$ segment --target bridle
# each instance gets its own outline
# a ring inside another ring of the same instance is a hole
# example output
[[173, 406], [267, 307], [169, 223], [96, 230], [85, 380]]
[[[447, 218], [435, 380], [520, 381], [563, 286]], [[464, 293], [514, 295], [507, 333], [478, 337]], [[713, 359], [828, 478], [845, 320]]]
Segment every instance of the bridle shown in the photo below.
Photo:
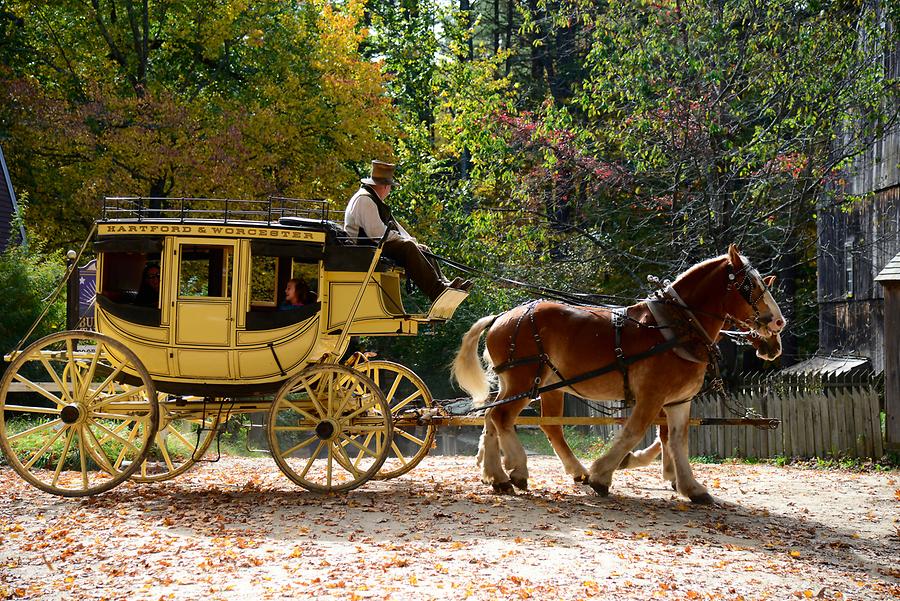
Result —
[[[770, 290], [765, 283], [757, 270], [744, 260], [744, 265], [736, 272], [729, 261], [727, 267], [728, 291], [736, 290], [753, 312], [753, 317], [751, 322], [739, 319], [728, 313], [723, 311], [727, 322], [744, 329], [752, 337], [760, 337], [758, 330], [767, 327], [768, 323], [763, 321], [761, 313], [757, 305]], [[758, 287], [759, 293], [754, 297], [754, 292]]]

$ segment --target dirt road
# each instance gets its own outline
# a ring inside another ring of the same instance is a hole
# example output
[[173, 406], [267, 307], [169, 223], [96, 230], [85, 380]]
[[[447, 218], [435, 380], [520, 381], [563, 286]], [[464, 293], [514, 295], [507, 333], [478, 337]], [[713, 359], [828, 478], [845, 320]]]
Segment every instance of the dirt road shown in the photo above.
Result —
[[408, 475], [392, 481], [372, 482], [346, 496], [320, 497], [295, 488], [268, 459], [227, 459], [203, 466], [169, 483], [143, 486], [127, 484], [97, 498], [65, 500], [31, 489], [8, 468], [0, 469], [0, 598], [61, 599], [586, 599], [892, 599], [900, 597], [900, 474], [810, 470], [762, 465], [695, 465], [696, 472], [720, 503], [702, 508], [683, 501], [661, 482], [657, 466], [616, 474], [611, 497], [603, 499], [568, 481], [555, 457], [531, 457], [531, 492], [514, 496], [495, 496], [479, 483], [472, 457], [430, 457]]

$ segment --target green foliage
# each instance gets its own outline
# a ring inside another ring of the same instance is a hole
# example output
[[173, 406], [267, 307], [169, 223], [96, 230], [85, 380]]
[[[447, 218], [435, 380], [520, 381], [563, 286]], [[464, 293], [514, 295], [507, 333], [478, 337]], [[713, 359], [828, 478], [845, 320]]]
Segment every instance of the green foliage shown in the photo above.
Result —
[[25, 0], [3, 2], [8, 17], [21, 23], [18, 35], [26, 41], [11, 58], [18, 69], [0, 72], [0, 131], [13, 142], [4, 147], [16, 185], [33, 199], [26, 213], [30, 227], [62, 249], [77, 242], [98, 213], [99, 199], [106, 195], [224, 197], [264, 197], [268, 195], [342, 198], [356, 177], [352, 165], [390, 152], [381, 136], [391, 137], [394, 128], [389, 99], [384, 96], [378, 64], [364, 59], [357, 50], [364, 36], [357, 26], [363, 7], [356, 1], [335, 6], [326, 0], [298, 3], [288, 0], [200, 2], [151, 2], [142, 6], [105, 4], [99, 9], [70, 0], [50, 4]]
[[[4, 292], [0, 300], [0, 348], [4, 354], [12, 350], [46, 306], [46, 299], [55, 289], [65, 272], [65, 261], [59, 253], [43, 253], [38, 250], [28, 249], [18, 246], [12, 246], [0, 255], [0, 287]], [[65, 294], [61, 294], [57, 301], [53, 304], [44, 320], [32, 336], [32, 340], [65, 327]]]
[[[565, 438], [575, 455], [585, 461], [591, 461], [596, 459], [607, 450], [610, 441], [591, 433], [587, 428], [579, 426], [566, 426], [563, 428]], [[518, 428], [517, 433], [524, 447], [531, 452], [543, 455], [551, 455], [555, 453], [545, 435], [540, 429], [536, 428]]]

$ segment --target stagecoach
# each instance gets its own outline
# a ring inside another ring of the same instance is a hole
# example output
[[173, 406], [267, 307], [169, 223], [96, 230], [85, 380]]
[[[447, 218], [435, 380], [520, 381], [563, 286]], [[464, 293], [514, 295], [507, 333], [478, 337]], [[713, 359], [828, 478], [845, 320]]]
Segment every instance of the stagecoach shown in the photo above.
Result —
[[[381, 242], [351, 244], [325, 202], [275, 198], [264, 201], [190, 199], [106, 198], [90, 239], [97, 257], [95, 331], [71, 330], [52, 334], [6, 356], [9, 362], [0, 387], [0, 445], [10, 465], [27, 481], [46, 492], [66, 496], [84, 496], [109, 490], [127, 479], [159, 482], [184, 472], [202, 457], [222, 424], [231, 414], [264, 413], [270, 452], [281, 470], [292, 480], [309, 491], [348, 491], [374, 477], [396, 477], [414, 467], [431, 447], [435, 426], [421, 423], [416, 416], [428, 411], [433, 401], [426, 384], [408, 367], [347, 352], [353, 336], [415, 336], [423, 325], [447, 321], [469, 294], [449, 288], [424, 310], [407, 310], [401, 293], [403, 269], [381, 256]], [[304, 305], [282, 310], [285, 282], [293, 278], [304, 281], [313, 292]], [[160, 284], [151, 296], [140, 288], [150, 265]]]
[[[107, 491], [128, 478], [148, 483], [175, 477], [199, 461], [230, 415], [264, 413], [270, 454], [288, 478], [312, 492], [349, 491], [371, 479], [396, 477], [412, 469], [430, 450], [437, 425], [483, 425], [479, 457], [483, 482], [503, 493], [528, 486], [526, 455], [515, 435], [514, 424], [540, 424], [570, 476], [605, 496], [615, 469], [644, 465], [662, 452], [664, 476], [676, 490], [699, 503], [713, 499], [693, 477], [688, 462], [688, 424], [777, 426], [777, 421], [754, 416], [690, 419], [690, 404], [710, 371], [719, 383], [715, 346], [727, 323], [750, 341], [761, 358], [774, 359], [781, 353], [780, 332], [786, 324], [770, 291], [774, 277], [763, 278], [733, 244], [726, 254], [699, 263], [628, 308], [538, 301], [478, 320], [464, 337], [454, 364], [454, 376], [486, 417], [449, 414], [450, 401], [436, 404], [423, 380], [405, 366], [347, 351], [352, 336], [416, 336], [421, 325], [448, 321], [469, 293], [449, 288], [423, 311], [407, 311], [401, 292], [402, 269], [381, 256], [384, 238], [367, 244], [351, 244], [324, 202], [274, 198], [261, 202], [227, 200], [108, 198], [90, 236], [97, 258], [94, 330], [69, 330], [50, 335], [5, 356], [10, 363], [0, 383], [0, 445], [10, 465], [31, 484], [54, 495], [81, 496]], [[625, 427], [588, 471], [576, 458], [563, 438], [562, 424], [623, 423]], [[564, 392], [597, 401], [626, 400], [629, 417], [566, 418], [562, 415]], [[302, 305], [282, 310], [283, 290], [290, 279], [313, 291]], [[481, 335], [501, 386], [491, 399], [489, 378], [476, 355]], [[630, 451], [652, 422], [661, 426], [655, 443], [641, 452]], [[519, 418], [519, 412], [537, 397], [541, 402], [540, 418]]]

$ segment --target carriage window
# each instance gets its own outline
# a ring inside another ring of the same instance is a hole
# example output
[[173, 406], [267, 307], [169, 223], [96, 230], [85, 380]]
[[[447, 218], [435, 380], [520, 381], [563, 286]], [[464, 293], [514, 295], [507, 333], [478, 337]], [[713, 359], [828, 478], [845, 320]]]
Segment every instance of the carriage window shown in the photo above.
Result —
[[278, 286], [278, 258], [269, 256], [252, 256], [251, 279], [251, 303], [259, 305], [269, 305], [274, 306], [277, 300]]
[[199, 246], [187, 245], [181, 247], [181, 258], [179, 274], [179, 296], [186, 297], [231, 297], [232, 247], [214, 246]]
[[158, 277], [161, 270], [160, 253], [125, 252], [104, 251], [103, 256], [103, 267], [98, 288], [100, 294], [110, 300], [118, 303], [137, 304], [148, 306], [156, 306], [158, 297], [158, 280], [150, 282], [150, 277], [154, 274]]

